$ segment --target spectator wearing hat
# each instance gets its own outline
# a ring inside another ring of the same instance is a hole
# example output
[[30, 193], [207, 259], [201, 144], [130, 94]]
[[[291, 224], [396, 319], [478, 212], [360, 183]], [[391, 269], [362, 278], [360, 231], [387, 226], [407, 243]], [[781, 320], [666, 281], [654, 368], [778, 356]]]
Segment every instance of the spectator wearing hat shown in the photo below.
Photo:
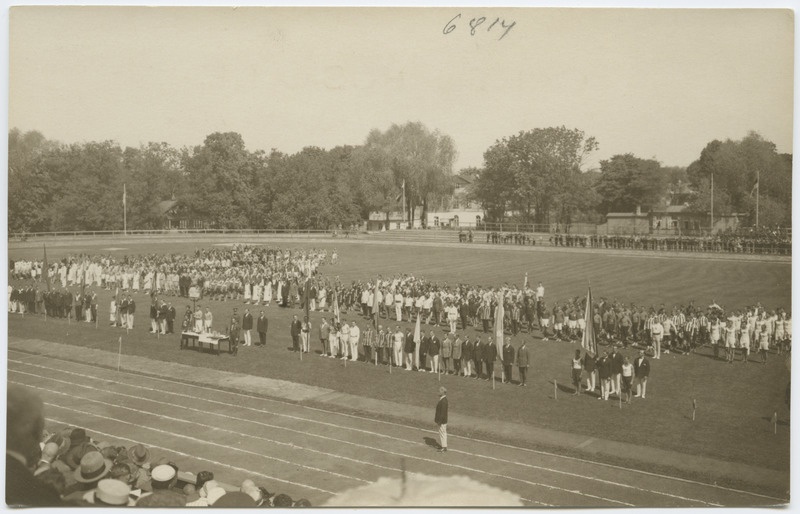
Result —
[[68, 488], [64, 497], [65, 501], [79, 501], [84, 499], [86, 492], [95, 489], [99, 481], [107, 476], [112, 466], [111, 460], [105, 459], [99, 451], [94, 450], [87, 453], [82, 457], [79, 465], [73, 472], [72, 476], [76, 483], [74, 486]]
[[133, 465], [128, 462], [115, 462], [112, 466], [107, 477], [124, 482], [133, 488], [135, 481], [135, 477], [131, 469]]
[[218, 483], [212, 479], [205, 481], [202, 485], [196, 484], [199, 486], [197, 489], [198, 498], [190, 502], [185, 503], [187, 507], [206, 507], [210, 505], [208, 497], [209, 493], [214, 489], [219, 487]]
[[86, 493], [83, 498], [86, 503], [99, 507], [121, 507], [134, 506], [136, 501], [130, 496], [131, 488], [127, 483], [114, 479], [108, 478], [99, 481], [96, 488]]
[[195, 484], [196, 489], [199, 490], [208, 482], [214, 480], [214, 473], [210, 471], [204, 470], [197, 473]]
[[10, 506], [59, 506], [63, 505], [58, 493], [53, 487], [36, 479], [28, 466], [36, 461], [40, 450], [39, 443], [44, 425], [43, 406], [41, 399], [28, 389], [11, 384], [7, 390], [7, 418], [6, 476], [5, 480], [6, 504]]
[[256, 503], [250, 495], [240, 491], [234, 491], [232, 492], [228, 492], [212, 504], [213, 507], [218, 508], [256, 508]]
[[285, 494], [279, 494], [273, 498], [273, 506], [276, 508], [291, 508], [294, 504], [293, 500], [289, 495]]
[[151, 456], [149, 449], [145, 446], [141, 444], [137, 444], [127, 449], [126, 454], [128, 462], [132, 465], [131, 470], [133, 483], [131, 484], [134, 489], [141, 489], [148, 492], [151, 492], [150, 461]]
[[177, 482], [177, 471], [175, 467], [169, 464], [160, 464], [153, 468], [151, 474], [151, 481], [152, 493], [143, 496], [137, 502], [137, 506], [141, 505], [154, 506], [186, 506], [186, 496], [174, 490], [173, 488]]
[[97, 450], [83, 428], [76, 428], [71, 431], [69, 438], [70, 440], [70, 447], [64, 456], [64, 462], [73, 470], [77, 469], [83, 456], [89, 452]]
[[310, 501], [304, 498], [302, 498], [293, 503], [293, 507], [298, 508], [308, 508], [312, 507]]
[[207, 496], [207, 501], [209, 506], [213, 506], [223, 497], [227, 494], [227, 491], [223, 488], [217, 485], [209, 490]]

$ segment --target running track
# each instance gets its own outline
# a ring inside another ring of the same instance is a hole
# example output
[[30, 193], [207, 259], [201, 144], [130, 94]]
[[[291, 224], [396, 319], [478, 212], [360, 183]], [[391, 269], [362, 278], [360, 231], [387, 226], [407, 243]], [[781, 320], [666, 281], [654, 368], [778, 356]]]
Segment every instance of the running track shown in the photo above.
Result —
[[44, 399], [49, 428], [82, 426], [96, 439], [124, 445], [140, 443], [150, 446], [154, 460], [166, 455], [185, 471], [213, 470], [218, 479], [234, 485], [249, 477], [273, 492], [284, 492], [296, 499], [305, 497], [318, 506], [337, 492], [370, 483], [382, 476], [399, 476], [404, 464], [407, 471], [438, 475], [467, 475], [479, 481], [517, 493], [527, 506], [626, 507], [692, 507], [776, 505], [788, 500], [718, 486], [468, 438], [451, 437], [448, 454], [439, 454], [425, 442], [436, 438], [434, 431], [234, 392], [102, 368], [9, 350], [8, 357], [8, 382], [34, 388]]

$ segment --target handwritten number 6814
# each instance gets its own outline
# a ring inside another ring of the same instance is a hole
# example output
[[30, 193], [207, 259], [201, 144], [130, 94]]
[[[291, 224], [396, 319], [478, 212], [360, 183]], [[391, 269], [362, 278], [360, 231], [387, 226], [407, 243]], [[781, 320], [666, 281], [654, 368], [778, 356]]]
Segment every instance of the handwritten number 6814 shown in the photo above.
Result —
[[[506, 29], [504, 31], [498, 40], [502, 40], [516, 24], [514, 20], [510, 24], [506, 24], [506, 20], [497, 17], [488, 27], [486, 30], [488, 32], [499, 23], [501, 28]], [[470, 28], [470, 34], [475, 37], [477, 29], [488, 19], [485, 17], [477, 17], [469, 20], [468, 24]], [[447, 35], [454, 31], [457, 27], [456, 21], [462, 17], [461, 12], [447, 22], [443, 30], [443, 34]]]

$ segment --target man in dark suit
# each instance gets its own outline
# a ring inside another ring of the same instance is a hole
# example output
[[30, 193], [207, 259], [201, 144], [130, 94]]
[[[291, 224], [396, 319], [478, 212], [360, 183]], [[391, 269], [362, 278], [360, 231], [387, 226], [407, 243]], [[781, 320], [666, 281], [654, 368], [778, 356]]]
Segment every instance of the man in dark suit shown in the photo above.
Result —
[[293, 319], [291, 323], [290, 333], [292, 338], [293, 344], [293, 352], [300, 352], [300, 337], [302, 330], [302, 324], [298, 318], [297, 315], [293, 315]]
[[133, 331], [134, 325], [134, 318], [136, 310], [136, 304], [133, 298], [128, 294], [128, 328]]
[[437, 404], [435, 414], [435, 420], [434, 420], [438, 427], [440, 442], [439, 452], [447, 452], [447, 433], [448, 411], [448, 401], [446, 395], [446, 387], [439, 387], [439, 393], [440, 397]]
[[64, 506], [56, 490], [35, 478], [29, 468], [31, 464], [36, 462], [40, 454], [39, 444], [44, 426], [41, 399], [30, 390], [16, 385], [10, 385], [7, 390], [7, 438], [6, 461], [6, 504], [10, 506], [49, 507]]
[[176, 317], [176, 310], [174, 306], [170, 303], [167, 304], [166, 323], [166, 334], [174, 334], [174, 321]]
[[503, 383], [511, 383], [513, 374], [513, 368], [515, 352], [510, 343], [510, 338], [506, 338], [504, 341], [502, 356], [503, 372]]
[[264, 314], [264, 311], [261, 311], [259, 318], [257, 320], [257, 331], [259, 335], [259, 346], [266, 346], [266, 337], [268, 329], [268, 320]]
[[480, 336], [478, 336], [474, 345], [473, 358], [475, 365], [476, 380], [482, 377], [483, 366], [485, 357], [484, 357], [486, 346], [481, 340]]
[[636, 392], [635, 397], [640, 397], [644, 399], [646, 396], [646, 385], [650, 370], [650, 364], [648, 360], [645, 356], [643, 350], [639, 350], [639, 355], [634, 360], [634, 375], [636, 379]]
[[516, 362], [519, 370], [520, 380], [520, 386], [526, 386], [526, 375], [529, 364], [529, 353], [524, 339], [521, 345], [517, 352]]
[[486, 370], [487, 375], [486, 380], [489, 380], [491, 376], [494, 371], [494, 364], [497, 358], [498, 351], [495, 343], [490, 336], [490, 338], [484, 346], [483, 359], [484, 366]]
[[419, 356], [419, 360], [418, 371], [423, 371], [423, 372], [427, 370], [427, 366], [426, 362], [428, 353], [432, 338], [428, 334], [422, 337], [418, 354]]

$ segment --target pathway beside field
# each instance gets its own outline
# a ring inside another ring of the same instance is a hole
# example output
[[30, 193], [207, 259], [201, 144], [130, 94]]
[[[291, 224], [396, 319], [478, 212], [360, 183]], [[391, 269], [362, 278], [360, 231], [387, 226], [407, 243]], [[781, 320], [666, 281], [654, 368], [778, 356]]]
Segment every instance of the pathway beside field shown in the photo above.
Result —
[[[777, 505], [789, 501], [781, 493], [761, 494], [757, 491], [788, 491], [788, 474], [749, 466], [554, 431], [465, 416], [452, 409], [450, 422], [451, 440], [447, 454], [436, 453], [432, 445], [437, 437], [432, 423], [434, 396], [429, 409], [366, 398], [318, 387], [125, 355], [117, 373], [117, 353], [12, 336], [9, 337], [8, 382], [33, 387], [43, 397], [50, 427], [81, 426], [99, 439], [126, 445], [141, 443], [153, 448], [153, 457], [169, 456], [185, 470], [213, 470], [221, 480], [234, 484], [251, 477], [272, 491], [286, 492], [296, 499], [304, 496], [317, 506], [339, 491], [373, 482], [382, 476], [399, 476], [404, 465], [407, 472], [440, 475], [463, 475], [519, 494], [529, 506], [587, 506], [688, 507]], [[461, 436], [458, 427], [466, 427], [504, 439], [530, 439], [534, 444], [580, 451], [600, 462], [604, 455], [630, 455], [641, 461], [749, 484], [740, 490], [571, 457]], [[407, 422], [377, 421], [370, 413], [387, 414]], [[347, 414], [357, 409], [364, 415]]]

